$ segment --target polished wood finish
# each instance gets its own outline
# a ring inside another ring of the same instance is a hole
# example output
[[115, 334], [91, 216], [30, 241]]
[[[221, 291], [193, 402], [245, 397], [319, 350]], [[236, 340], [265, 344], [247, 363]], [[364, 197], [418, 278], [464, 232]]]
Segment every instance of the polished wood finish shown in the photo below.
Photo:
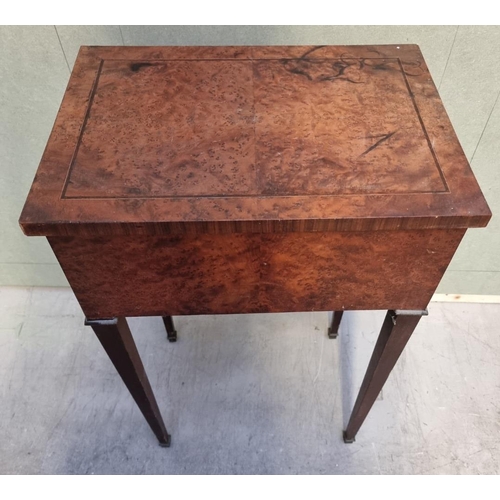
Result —
[[[90, 323], [161, 443], [168, 444], [169, 439], [124, 317], [149, 315], [162, 316], [170, 341], [177, 339], [171, 315], [307, 311], [335, 311], [330, 335], [335, 337], [344, 309], [424, 310], [468, 227], [486, 226], [491, 214], [450, 123], [419, 48], [415, 45], [375, 46], [219, 47], [81, 47], [64, 98], [19, 222], [26, 235], [46, 235], [86, 316], [101, 321]], [[416, 325], [417, 317], [391, 314], [386, 319], [345, 436], [352, 440]], [[107, 317], [123, 318], [109, 324]]]
[[149, 235], [196, 233], [343, 231], [484, 227], [491, 215], [443, 107], [418, 45], [385, 46], [247, 47], [82, 47], [20, 221], [25, 234], [50, 236]]
[[422, 316], [428, 313], [424, 311], [388, 311], [376, 344], [363, 381], [347, 427], [344, 433], [344, 442], [353, 442], [356, 435], [396, 363], [399, 358]]
[[49, 237], [49, 241], [87, 317], [245, 313], [379, 309], [421, 309], [426, 307], [465, 231], [461, 229], [448, 230], [350, 232], [328, 233], [249, 234], [148, 237], [80, 238]]
[[170, 436], [167, 432], [162, 417], [131, 333], [125, 318], [113, 318], [106, 320], [87, 320], [86, 324], [91, 326], [99, 340], [119, 374], [157, 438], [160, 444], [166, 447], [170, 446]]

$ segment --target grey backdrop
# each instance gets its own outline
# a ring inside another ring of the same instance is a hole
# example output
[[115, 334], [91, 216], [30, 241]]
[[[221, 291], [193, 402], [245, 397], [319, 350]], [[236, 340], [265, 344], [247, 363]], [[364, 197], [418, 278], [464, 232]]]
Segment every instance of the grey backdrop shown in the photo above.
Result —
[[[42, 238], [27, 238], [22, 234], [17, 221], [53, 123], [80, 45], [239, 45], [298, 44], [356, 44], [415, 43], [420, 45], [458, 136], [494, 214], [500, 211], [500, 177], [498, 165], [500, 150], [500, 27], [475, 26], [163, 26], [4, 26], [0, 28], [0, 170], [0, 285], [47, 286], [68, 286], [66, 281], [46, 241]], [[440, 293], [500, 294], [500, 224], [495, 214], [488, 228], [469, 230], [439, 288]]]

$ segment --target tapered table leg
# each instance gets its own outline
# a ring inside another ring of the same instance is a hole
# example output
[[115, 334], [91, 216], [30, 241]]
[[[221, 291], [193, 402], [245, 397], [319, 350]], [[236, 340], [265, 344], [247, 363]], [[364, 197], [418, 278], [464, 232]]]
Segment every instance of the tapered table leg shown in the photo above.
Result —
[[328, 330], [328, 336], [330, 339], [334, 339], [338, 337], [338, 332], [341, 321], [344, 311], [342, 310], [340, 311], [334, 311], [333, 314], [332, 321], [331, 325]]
[[163, 316], [162, 318], [166, 329], [167, 331], [167, 337], [170, 342], [176, 342], [177, 340], [177, 333], [174, 326], [172, 317], [170, 316]]
[[161, 446], [170, 446], [170, 436], [167, 432], [155, 398], [125, 317], [103, 320], [86, 320], [84, 324], [91, 326], [118, 372], [157, 438]]
[[344, 434], [344, 441], [351, 444], [355, 437], [393, 368], [422, 316], [427, 315], [427, 311], [400, 311], [388, 311], [376, 344], [355, 404], [348, 424]]

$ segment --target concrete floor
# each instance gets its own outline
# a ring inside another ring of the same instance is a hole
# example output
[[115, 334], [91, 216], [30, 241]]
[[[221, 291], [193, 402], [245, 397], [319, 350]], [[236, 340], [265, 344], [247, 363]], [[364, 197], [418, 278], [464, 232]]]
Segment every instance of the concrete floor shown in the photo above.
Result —
[[172, 436], [172, 448], [159, 448], [154, 437], [89, 327], [83, 327], [83, 315], [70, 289], [4, 287], [0, 289], [0, 474], [275, 474], [279, 473], [372, 474], [386, 473], [401, 474], [500, 474], [500, 337], [498, 333], [499, 304], [431, 303], [428, 317], [423, 319], [353, 445], [343, 444], [341, 434], [358, 389], [384, 312], [346, 312], [338, 340], [326, 338], [328, 314], [316, 313], [175, 318], [180, 341], [168, 344], [160, 318], [137, 318], [129, 320], [168, 429]]

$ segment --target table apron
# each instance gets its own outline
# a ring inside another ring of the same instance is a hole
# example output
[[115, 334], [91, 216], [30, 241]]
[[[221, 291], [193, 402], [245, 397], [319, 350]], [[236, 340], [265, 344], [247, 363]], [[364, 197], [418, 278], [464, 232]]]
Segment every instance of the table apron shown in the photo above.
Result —
[[87, 318], [106, 318], [118, 316], [177, 315], [380, 309], [425, 309], [465, 233], [466, 229], [434, 229], [429, 230], [257, 234], [253, 233], [218, 235], [207, 234], [174, 236], [64, 237], [48, 237], [49, 242]]

